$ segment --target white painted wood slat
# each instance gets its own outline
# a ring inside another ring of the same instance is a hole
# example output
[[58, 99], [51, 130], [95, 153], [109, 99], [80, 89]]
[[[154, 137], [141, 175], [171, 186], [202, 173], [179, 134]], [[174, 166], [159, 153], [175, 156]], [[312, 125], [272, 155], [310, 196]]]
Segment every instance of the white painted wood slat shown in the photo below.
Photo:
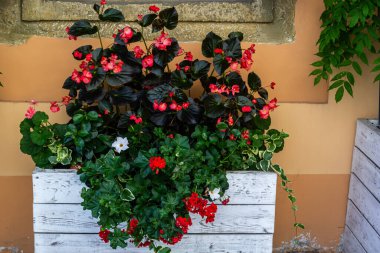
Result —
[[347, 219], [346, 224], [350, 229], [355, 236], [360, 242], [365, 250], [369, 253], [378, 253], [380, 249], [380, 237], [373, 228], [359, 211], [349, 199], [347, 210]]
[[[227, 176], [230, 186], [227, 193], [230, 197], [230, 203], [226, 206], [218, 205], [218, 211], [214, 223], [205, 224], [197, 214], [193, 216], [193, 225], [183, 241], [175, 246], [172, 252], [179, 253], [208, 253], [212, 252], [219, 253], [267, 253], [272, 252], [272, 243], [274, 227], [276, 188], [277, 175], [273, 173], [257, 172], [228, 172]], [[33, 174], [34, 210], [35, 253], [93, 253], [102, 252], [106, 253], [131, 252], [142, 253], [150, 250], [131, 248], [113, 251], [108, 244], [103, 243], [98, 237], [99, 227], [89, 211], [84, 211], [80, 204], [82, 200], [79, 193], [83, 187], [75, 170], [43, 170], [37, 169]]]
[[375, 165], [372, 161], [368, 159], [368, 157], [363, 154], [359, 149], [355, 147], [354, 150], [353, 154], [352, 171], [361, 181], [366, 183], [365, 184], [366, 188], [379, 200], [380, 200], [380, 168]]
[[375, 163], [380, 168], [380, 153], [379, 155], [380, 147], [380, 130], [369, 120], [358, 120], [357, 125], [355, 141], [355, 145]]
[[[199, 215], [192, 215], [193, 224], [188, 233], [274, 233], [275, 205], [229, 205], [223, 206], [219, 204], [215, 222], [206, 224]], [[99, 233], [99, 227], [96, 222], [96, 219], [92, 218], [90, 210], [85, 210], [78, 204], [34, 204], [34, 231], [40, 233]]]
[[360, 243], [352, 233], [350, 229], [346, 226], [344, 231], [343, 238], [344, 238], [343, 245], [343, 252], [346, 253], [366, 253], [366, 252]]
[[380, 235], [380, 204], [378, 200], [374, 197], [356, 176], [352, 173], [351, 178], [349, 194], [349, 198], [361, 212], [363, 215]]
[[[81, 189], [85, 186], [80, 181], [78, 176], [75, 170], [44, 170], [38, 169], [33, 173], [34, 203], [81, 203], [82, 199], [80, 196]], [[275, 204], [276, 194], [276, 184], [277, 176], [275, 173], [263, 172], [254, 172], [228, 172], [227, 177], [230, 184], [230, 187], [226, 194], [230, 196], [230, 204]]]
[[[192, 235], [185, 235], [182, 241], [176, 245], [172, 247], [172, 252], [175, 253], [257, 253], [272, 253], [272, 234], [255, 234], [213, 235], [209, 234], [197, 235]], [[35, 234], [35, 252], [38, 253], [120, 253], [148, 253], [149, 251], [145, 248], [137, 248], [130, 246], [126, 249], [120, 249], [114, 250], [107, 244], [101, 242], [97, 235], [93, 234], [89, 235], [83, 234]]]

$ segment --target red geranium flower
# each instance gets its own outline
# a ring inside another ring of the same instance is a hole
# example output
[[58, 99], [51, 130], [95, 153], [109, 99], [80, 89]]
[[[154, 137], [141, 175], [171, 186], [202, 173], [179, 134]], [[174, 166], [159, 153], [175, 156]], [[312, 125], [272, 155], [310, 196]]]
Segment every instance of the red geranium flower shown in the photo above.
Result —
[[101, 239], [102, 240], [106, 243], [110, 242], [109, 241], [108, 237], [111, 232], [109, 230], [105, 229], [101, 229], [98, 234]]
[[136, 218], [132, 218], [134, 219], [131, 219], [129, 223], [129, 227], [127, 231], [128, 234], [133, 234], [138, 224], [138, 220]]
[[166, 162], [164, 158], [157, 156], [155, 157], [151, 157], [149, 161], [149, 166], [152, 170], [153, 171], [157, 174], [158, 174], [160, 169], [164, 169], [166, 166]]

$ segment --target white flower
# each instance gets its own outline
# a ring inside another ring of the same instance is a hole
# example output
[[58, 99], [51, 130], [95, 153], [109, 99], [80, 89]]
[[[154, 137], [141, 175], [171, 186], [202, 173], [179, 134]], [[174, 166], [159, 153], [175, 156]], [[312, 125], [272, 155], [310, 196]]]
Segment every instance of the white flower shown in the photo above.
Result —
[[220, 193], [219, 195], [220, 189], [221, 188], [215, 188], [214, 190], [210, 191], [209, 190], [209, 195], [212, 200], [215, 200], [220, 198]]
[[128, 145], [129, 143], [127, 138], [117, 137], [117, 139], [112, 143], [112, 147], [116, 149], [114, 150], [118, 153], [120, 153], [120, 152], [125, 150], [129, 148]]

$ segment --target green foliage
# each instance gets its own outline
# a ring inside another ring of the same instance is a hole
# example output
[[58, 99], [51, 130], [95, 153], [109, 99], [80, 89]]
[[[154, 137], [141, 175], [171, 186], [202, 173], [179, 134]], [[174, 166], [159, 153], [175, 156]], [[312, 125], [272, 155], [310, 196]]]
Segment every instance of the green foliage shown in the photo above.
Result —
[[[335, 69], [336, 73], [331, 80], [329, 90], [336, 90], [335, 98], [336, 102], [341, 101], [345, 92], [353, 97], [353, 88], [355, 84], [355, 79], [354, 75], [350, 69], [352, 68], [357, 75], [362, 75], [362, 69], [358, 61], [360, 60], [362, 64], [369, 65], [367, 54], [376, 54], [380, 51], [377, 47], [380, 37], [380, 21], [378, 17], [378, 13], [380, 2], [376, 0], [361, 1], [353, 0], [346, 1], [334, 0], [325, 0], [325, 11], [321, 14], [322, 30], [318, 42], [319, 49], [316, 55], [321, 59], [311, 64], [316, 68], [309, 74], [314, 76], [314, 85], [319, 84], [322, 79], [327, 81]], [[374, 67], [372, 72], [379, 72], [380, 68], [380, 57], [373, 62]], [[380, 81], [380, 74], [377, 74], [374, 81]]]
[[[76, 21], [68, 30], [70, 38], [97, 33], [101, 47], [97, 49], [88, 44], [77, 48], [72, 54], [76, 60], [81, 61], [80, 71], [75, 70], [64, 82], [63, 88], [68, 90], [70, 103], [65, 103], [67, 112], [71, 119], [67, 124], [49, 124], [47, 114], [38, 111], [31, 119], [25, 119], [20, 126], [20, 131], [23, 135], [20, 145], [23, 152], [29, 154], [39, 167], [76, 167], [81, 180], [87, 187], [82, 188], [83, 208], [91, 211], [101, 228], [100, 236], [113, 248], [126, 247], [129, 242], [139, 246], [147, 246], [156, 253], [170, 253], [170, 248], [155, 245], [158, 240], [172, 245], [179, 241], [188, 230], [180, 226], [177, 217], [189, 221], [191, 208], [184, 204], [190, 196], [196, 195], [205, 210], [197, 211], [208, 222], [215, 218], [214, 201], [225, 201], [230, 197], [225, 195], [228, 186], [226, 170], [248, 170], [275, 171], [281, 178], [294, 210], [296, 201], [292, 192], [286, 185], [288, 181], [283, 170], [272, 162], [273, 154], [282, 151], [287, 134], [270, 128], [271, 120], [269, 113], [277, 107], [277, 99], [270, 100], [267, 88], [256, 73], [250, 71], [254, 49], [254, 43], [247, 50], [240, 47], [244, 36], [241, 32], [232, 32], [224, 39], [210, 31], [202, 43], [202, 54], [211, 61], [194, 59], [191, 52], [184, 52], [176, 39], [168, 36], [167, 31], [175, 28], [178, 23], [178, 13], [174, 7], [161, 10], [155, 7], [152, 12], [141, 17], [136, 22], [140, 28], [124, 27], [114, 37], [114, 42], [108, 47], [103, 46], [98, 27], [85, 20]], [[95, 4], [93, 8], [98, 15], [99, 21], [118, 22], [125, 20], [123, 14], [118, 10]], [[152, 33], [162, 31], [153, 43], [148, 45], [144, 37], [144, 30], [150, 26]], [[205, 90], [199, 97], [191, 97], [191, 88], [198, 79]], [[175, 70], [171, 70], [169, 65], [178, 57], [183, 57], [178, 63]], [[343, 75], [352, 85], [354, 77], [348, 72]], [[134, 42], [143, 42], [145, 49], [132, 46]], [[249, 72], [247, 80], [242, 79], [241, 70]], [[303, 224], [296, 223], [295, 228], [300, 228]]]

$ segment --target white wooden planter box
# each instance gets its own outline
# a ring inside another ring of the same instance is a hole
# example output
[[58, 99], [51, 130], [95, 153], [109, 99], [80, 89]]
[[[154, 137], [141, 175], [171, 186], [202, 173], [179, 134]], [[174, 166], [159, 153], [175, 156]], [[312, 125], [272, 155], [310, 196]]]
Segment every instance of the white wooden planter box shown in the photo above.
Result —
[[370, 120], [358, 120], [357, 125], [355, 143], [353, 154], [352, 168], [348, 201], [345, 230], [343, 236], [343, 248], [345, 253], [380, 253], [380, 159], [380, 130]]
[[[277, 175], [273, 173], [257, 172], [231, 172], [227, 174], [230, 187], [227, 194], [231, 197], [228, 206], [219, 205], [214, 223], [205, 224], [197, 215], [193, 219], [193, 226], [183, 240], [172, 248], [172, 253], [208, 253], [212, 252], [225, 253], [271, 253], [274, 228], [276, 188]], [[131, 246], [127, 249], [120, 249], [114, 250], [100, 240], [98, 236], [99, 228], [95, 219], [91, 217], [90, 211], [82, 209], [80, 193], [83, 186], [75, 170], [46, 170], [36, 169], [33, 174], [34, 214], [35, 253], [93, 253], [97, 252], [108, 253], [117, 253], [121, 252], [136, 253], [148, 252], [147, 248], [135, 248]]]

